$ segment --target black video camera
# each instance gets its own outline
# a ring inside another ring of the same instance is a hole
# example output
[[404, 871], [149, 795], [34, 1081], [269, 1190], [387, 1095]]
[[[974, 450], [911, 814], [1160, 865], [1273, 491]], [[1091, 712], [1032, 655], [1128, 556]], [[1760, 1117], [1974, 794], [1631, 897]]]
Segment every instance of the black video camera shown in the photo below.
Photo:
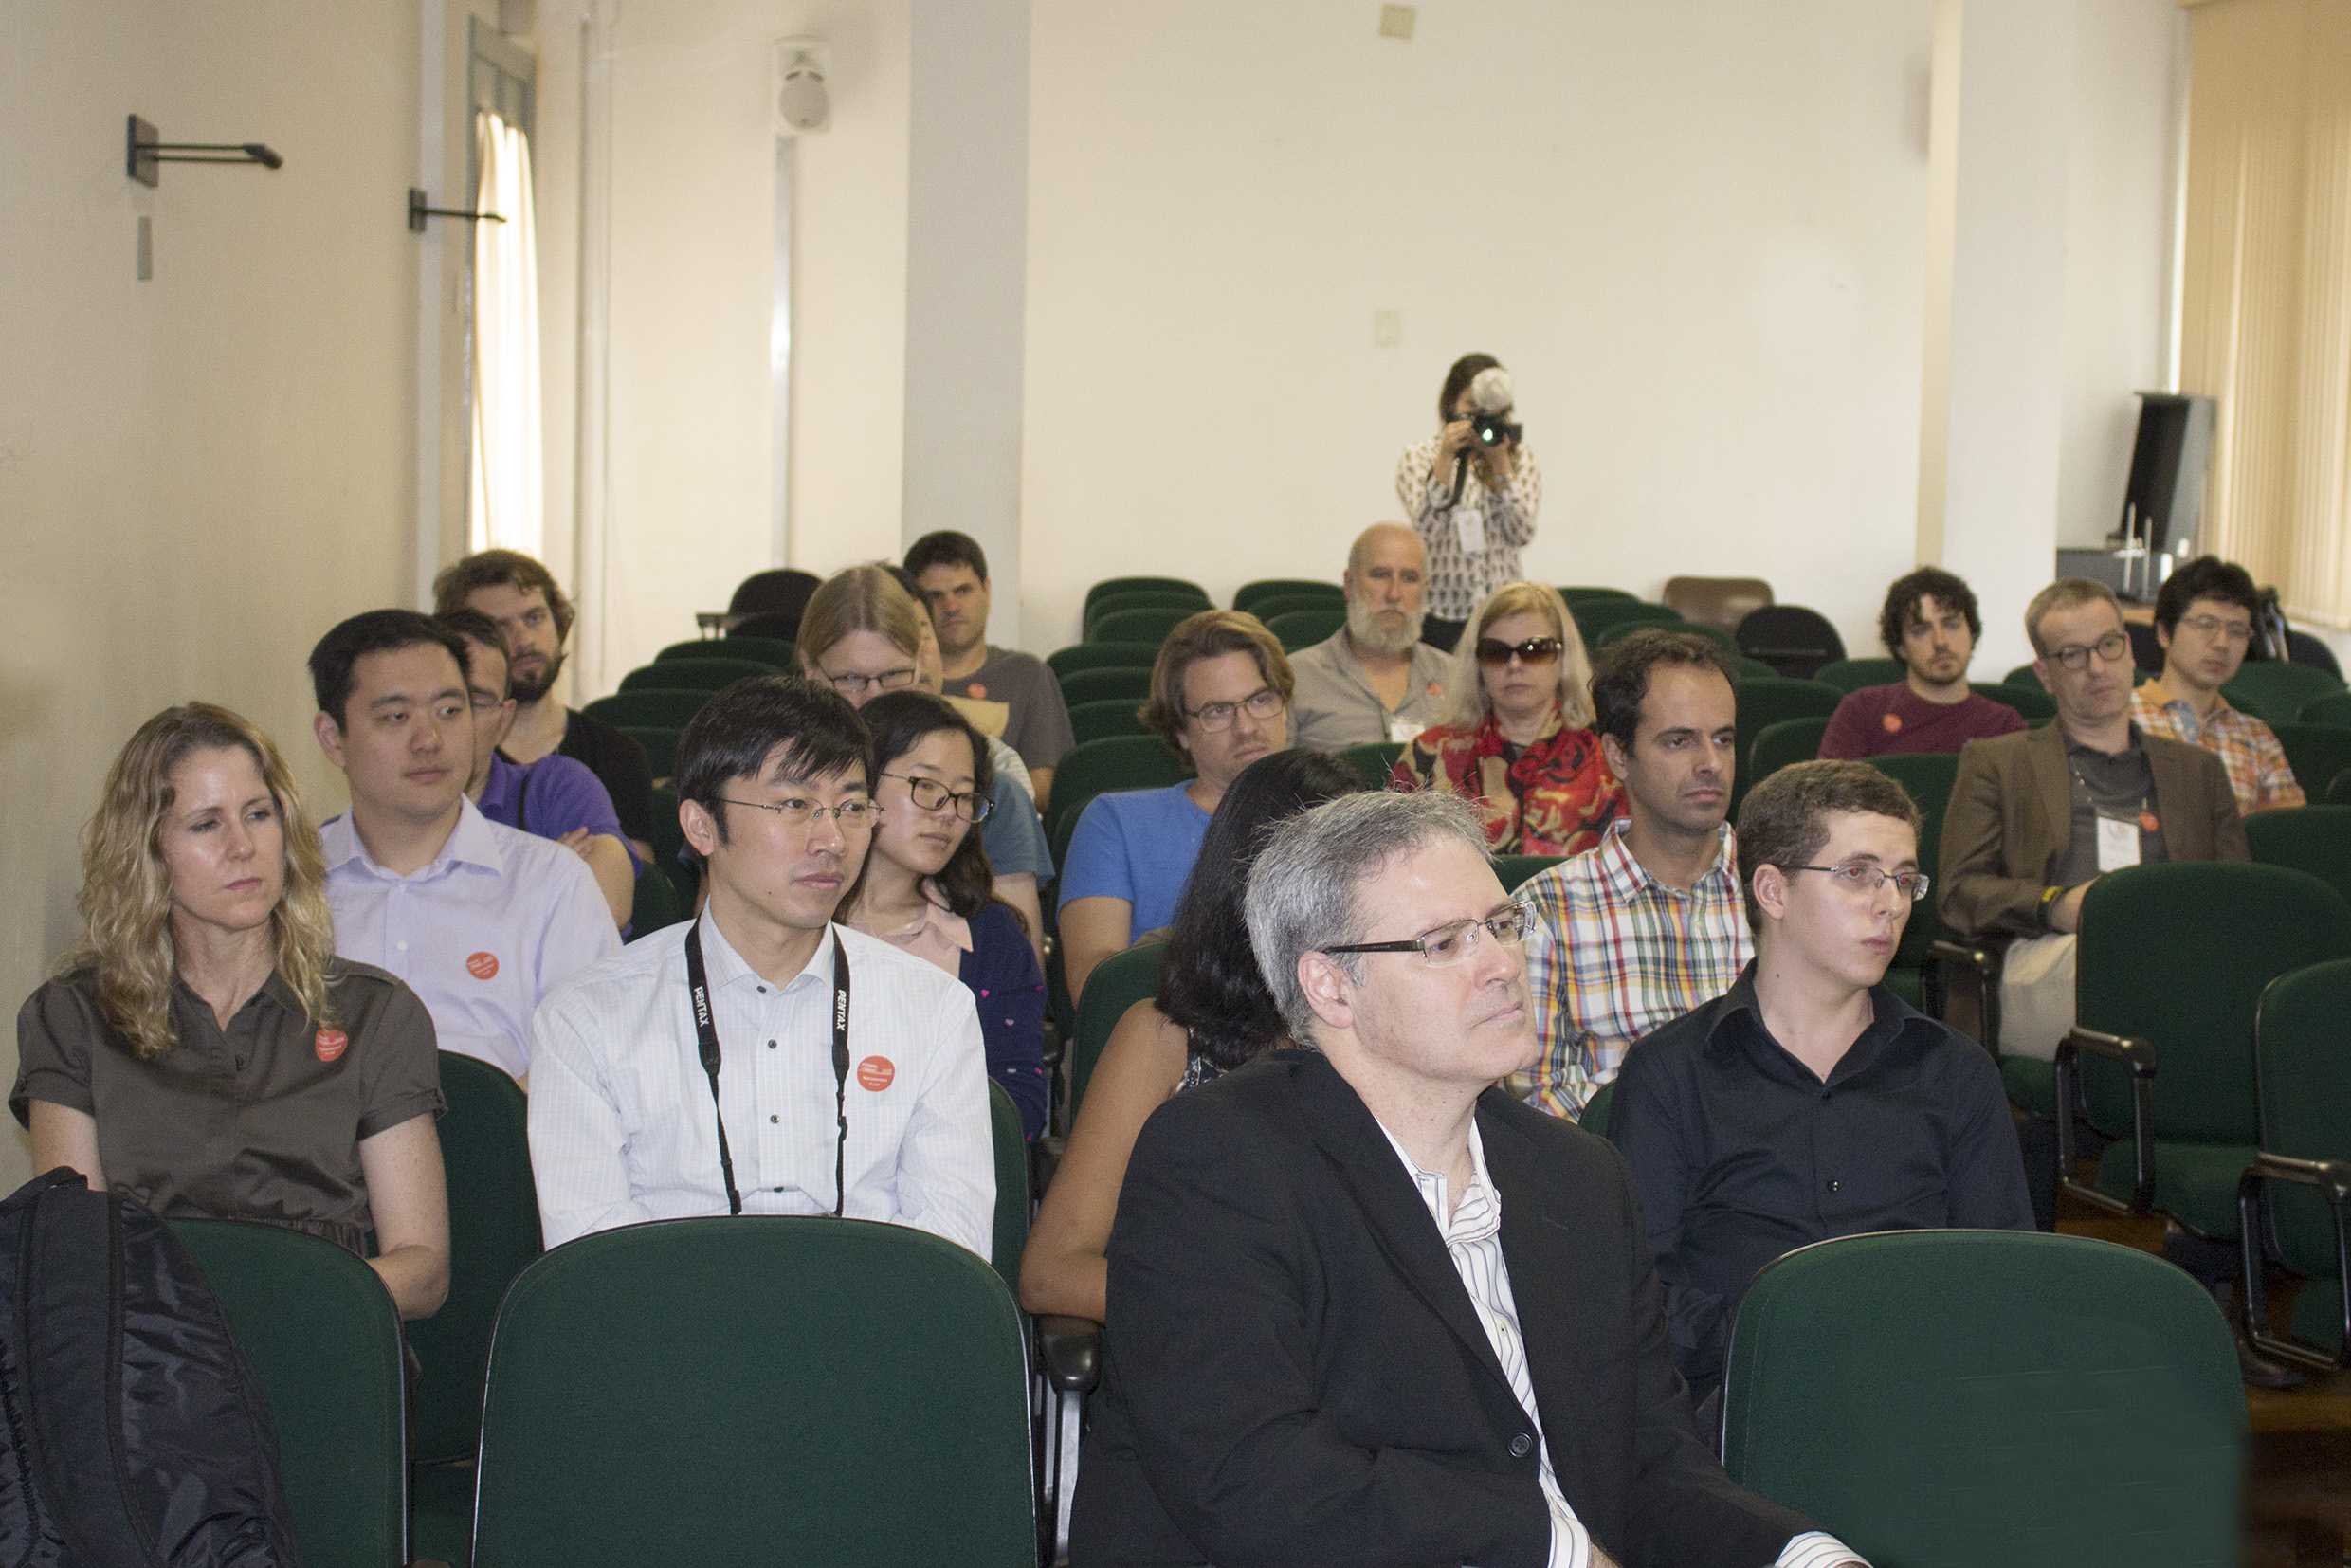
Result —
[[1517, 443], [1522, 435], [1522, 425], [1505, 420], [1498, 414], [1474, 410], [1468, 416], [1468, 420], [1479, 442], [1488, 449], [1506, 442]]

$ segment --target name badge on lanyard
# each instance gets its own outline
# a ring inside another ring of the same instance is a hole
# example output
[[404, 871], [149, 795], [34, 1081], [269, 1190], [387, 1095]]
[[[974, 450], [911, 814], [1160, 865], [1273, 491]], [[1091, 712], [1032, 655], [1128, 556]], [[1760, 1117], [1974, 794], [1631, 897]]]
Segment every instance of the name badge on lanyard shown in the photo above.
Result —
[[1390, 742], [1410, 744], [1427, 726], [1419, 722], [1397, 716], [1391, 716], [1386, 720], [1387, 738]]
[[2097, 862], [2101, 873], [2141, 865], [2141, 823], [2135, 819], [2114, 819], [2101, 814], [2097, 820]]
[[1486, 539], [1482, 509], [1462, 507], [1454, 512], [1454, 526], [1457, 548], [1466, 555], [1474, 556], [1483, 554], [1486, 548]]

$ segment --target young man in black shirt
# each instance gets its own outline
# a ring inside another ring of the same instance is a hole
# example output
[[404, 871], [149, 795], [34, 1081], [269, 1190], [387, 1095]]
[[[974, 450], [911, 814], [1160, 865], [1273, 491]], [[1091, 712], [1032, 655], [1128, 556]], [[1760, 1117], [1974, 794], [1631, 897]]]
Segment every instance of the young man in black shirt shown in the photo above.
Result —
[[1631, 1167], [1665, 1292], [1675, 1362], [1699, 1401], [1718, 1395], [1732, 1314], [1747, 1283], [1761, 1267], [1793, 1249], [1835, 1236], [1887, 1230], [1937, 1228], [2033, 1229], [2019, 1146], [1996, 1064], [1974, 1041], [1907, 1007], [1882, 983], [1914, 903], [1929, 882], [1917, 864], [1918, 810], [1898, 783], [1864, 762], [1815, 761], [1784, 768], [1757, 784], [1739, 811], [1738, 843], [1756, 957], [1727, 994], [1634, 1043], [1622, 1065], [1607, 1130]]
[[565, 648], [575, 610], [545, 566], [515, 550], [494, 549], [467, 556], [446, 569], [435, 578], [436, 615], [467, 607], [486, 614], [503, 629], [511, 654], [510, 695], [517, 702], [516, 718], [499, 752], [510, 761], [526, 765], [553, 753], [575, 758], [594, 773], [610, 793], [620, 824], [643, 862], [652, 859], [653, 807], [649, 761], [642, 746], [621, 731], [554, 701], [552, 692], [567, 656]]

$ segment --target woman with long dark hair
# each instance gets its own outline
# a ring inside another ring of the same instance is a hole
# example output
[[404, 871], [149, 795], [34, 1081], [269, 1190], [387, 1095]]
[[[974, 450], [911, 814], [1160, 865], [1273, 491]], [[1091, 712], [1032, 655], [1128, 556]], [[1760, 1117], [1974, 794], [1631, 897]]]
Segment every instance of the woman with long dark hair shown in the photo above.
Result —
[[1283, 1024], [1251, 953], [1241, 906], [1248, 875], [1267, 829], [1292, 814], [1364, 788], [1355, 772], [1324, 754], [1290, 749], [1261, 758], [1237, 774], [1215, 810], [1179, 905], [1164, 958], [1157, 999], [1137, 1002], [1118, 1023], [1091, 1077], [1063, 1159], [1037, 1213], [1022, 1261], [1020, 1298], [1026, 1309], [1103, 1321], [1107, 1241], [1128, 1158], [1145, 1119], [1165, 1100], [1239, 1067], [1283, 1039]]
[[987, 742], [943, 697], [896, 689], [872, 698], [859, 711], [874, 740], [876, 824], [860, 879], [842, 902], [842, 922], [925, 959], [958, 976], [974, 994], [986, 1045], [988, 1071], [1018, 1106], [1028, 1137], [1033, 1140], [1043, 1128], [1048, 1092], [1041, 1055], [1046, 986], [1021, 914], [993, 894], [993, 872], [975, 825], [989, 815], [994, 783]]

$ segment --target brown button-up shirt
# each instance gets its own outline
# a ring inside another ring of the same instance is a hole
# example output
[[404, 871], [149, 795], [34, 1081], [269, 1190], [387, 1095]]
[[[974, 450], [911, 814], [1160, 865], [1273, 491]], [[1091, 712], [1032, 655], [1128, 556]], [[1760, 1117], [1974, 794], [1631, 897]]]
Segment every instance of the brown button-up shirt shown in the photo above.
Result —
[[433, 1025], [422, 1003], [405, 984], [380, 968], [339, 960], [329, 994], [339, 1023], [330, 1031], [307, 1017], [291, 988], [275, 973], [222, 1029], [210, 1006], [182, 981], [174, 982], [170, 1013], [178, 1047], [144, 1062], [99, 1013], [93, 976], [83, 973], [46, 983], [25, 1002], [18, 1018], [20, 1067], [9, 1106], [23, 1123], [34, 1099], [89, 1114], [97, 1123], [99, 1156], [111, 1188], [164, 1217], [217, 1217], [279, 1223], [361, 1251], [373, 1228], [356, 1144], [376, 1133], [443, 1108]]

